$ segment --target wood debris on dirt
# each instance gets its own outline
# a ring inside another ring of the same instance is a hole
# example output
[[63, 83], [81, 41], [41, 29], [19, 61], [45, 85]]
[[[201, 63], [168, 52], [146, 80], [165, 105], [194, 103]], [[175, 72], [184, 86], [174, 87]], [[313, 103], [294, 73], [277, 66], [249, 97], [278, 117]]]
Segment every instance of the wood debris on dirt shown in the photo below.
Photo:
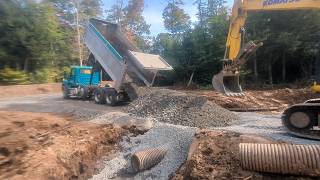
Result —
[[320, 98], [320, 94], [316, 94], [311, 92], [310, 88], [296, 89], [283, 88], [285, 89], [263, 90], [244, 90], [244, 96], [236, 97], [232, 97], [223, 95], [215, 91], [211, 90], [200, 90], [186, 91], [190, 93], [204, 96], [210, 100], [223, 107], [230, 110], [245, 111], [245, 110], [252, 111], [259, 111], [259, 109], [262, 111], [275, 111], [279, 112], [291, 105], [304, 102], [309, 99]]

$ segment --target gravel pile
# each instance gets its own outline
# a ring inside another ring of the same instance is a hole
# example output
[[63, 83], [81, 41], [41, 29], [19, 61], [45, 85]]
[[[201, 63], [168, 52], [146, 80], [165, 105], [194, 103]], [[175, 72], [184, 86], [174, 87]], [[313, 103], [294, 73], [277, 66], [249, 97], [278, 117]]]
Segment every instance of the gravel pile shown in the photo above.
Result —
[[154, 118], [159, 121], [162, 122], [178, 125], [203, 128], [204, 127], [221, 127], [230, 125], [232, 122], [238, 118], [235, 114], [221, 107], [213, 102], [209, 101], [205, 97], [187, 94], [185, 93], [167, 89], [153, 89], [153, 90], [133, 101], [125, 110], [129, 113], [139, 117], [150, 117]]
[[[96, 175], [92, 177], [93, 180], [108, 179], [149, 179], [162, 180], [168, 179], [169, 175], [179, 168], [182, 163], [186, 160], [188, 152], [189, 147], [192, 141], [196, 128], [180, 126], [157, 122], [153, 128], [143, 135], [135, 137], [130, 137], [122, 143], [123, 148], [123, 152], [119, 153], [117, 156], [110, 160], [104, 162], [104, 169]], [[159, 164], [152, 168], [148, 170], [143, 171], [137, 174], [133, 173], [130, 163], [131, 155], [137, 151], [158, 147], [161, 146], [167, 147], [168, 151], [165, 157]]]

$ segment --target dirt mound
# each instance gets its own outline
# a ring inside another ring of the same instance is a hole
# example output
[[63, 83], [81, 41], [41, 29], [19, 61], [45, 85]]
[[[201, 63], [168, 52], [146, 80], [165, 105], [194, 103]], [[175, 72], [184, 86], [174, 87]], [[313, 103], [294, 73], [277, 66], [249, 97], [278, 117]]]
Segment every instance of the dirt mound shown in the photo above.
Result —
[[284, 88], [286, 89], [264, 90], [244, 90], [245, 96], [239, 97], [228, 97], [214, 91], [204, 90], [206, 91], [197, 90], [191, 91], [187, 91], [187, 93], [191, 93], [204, 96], [210, 100], [227, 109], [232, 110], [244, 109], [245, 110], [255, 109], [259, 110], [260, 109], [281, 111], [291, 105], [304, 102], [309, 99], [320, 98], [320, 94], [313, 94], [309, 88], [299, 89], [294, 89]]
[[121, 138], [123, 134], [127, 133], [127, 130], [116, 128], [110, 125], [100, 125], [81, 122], [70, 121], [73, 119], [46, 113], [8, 112], [0, 111], [0, 179], [86, 179], [92, 176], [95, 170], [96, 162], [104, 156], [110, 154], [117, 149], [117, 143]]
[[135, 115], [139, 117], [152, 117], [156, 119], [161, 122], [169, 123], [177, 125], [189, 126], [194, 127], [211, 127], [226, 126], [231, 124], [231, 122], [237, 119], [237, 116], [231, 112], [221, 107], [213, 102], [209, 101], [205, 97], [201, 96], [187, 94], [185, 93], [167, 89], [153, 89], [151, 92], [144, 95], [132, 102], [126, 110], [130, 113]]
[[0, 86], [0, 98], [5, 98], [22, 96], [29, 95], [43, 94], [50, 93], [56, 93], [61, 92], [61, 84], [59, 83], [51, 83], [47, 84], [40, 84], [24, 85], [20, 85], [4, 86]]
[[248, 135], [241, 135], [237, 133], [230, 132], [224, 131], [215, 131], [203, 130], [196, 134], [196, 138], [192, 143], [187, 161], [177, 170], [175, 174], [172, 175], [171, 179], [177, 180], [188, 179], [258, 179], [295, 179], [299, 177], [284, 176], [267, 174], [260, 173], [247, 171], [242, 170], [240, 165], [239, 148], [239, 143], [278, 143], [264, 138]]

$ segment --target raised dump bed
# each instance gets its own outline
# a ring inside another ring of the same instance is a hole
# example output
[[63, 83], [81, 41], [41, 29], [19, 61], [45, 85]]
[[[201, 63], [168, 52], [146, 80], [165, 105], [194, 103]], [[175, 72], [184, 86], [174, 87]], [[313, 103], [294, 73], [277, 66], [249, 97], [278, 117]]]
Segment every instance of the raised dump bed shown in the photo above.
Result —
[[162, 58], [158, 55], [149, 54], [143, 53], [129, 41], [126, 35], [121, 30], [119, 25], [107, 22], [99, 19], [91, 18], [89, 21], [84, 38], [85, 43], [94, 58], [95, 62], [99, 63], [104, 71], [108, 74], [113, 81], [112, 87], [98, 87], [94, 89], [94, 98], [97, 103], [102, 103], [106, 102], [111, 105], [115, 104], [115, 102], [120, 101], [126, 95], [126, 90], [124, 86], [124, 82], [129, 79], [135, 82], [139, 81], [143, 82], [147, 86], [152, 86], [157, 75], [158, 71], [164, 71], [173, 70], [173, 68]]

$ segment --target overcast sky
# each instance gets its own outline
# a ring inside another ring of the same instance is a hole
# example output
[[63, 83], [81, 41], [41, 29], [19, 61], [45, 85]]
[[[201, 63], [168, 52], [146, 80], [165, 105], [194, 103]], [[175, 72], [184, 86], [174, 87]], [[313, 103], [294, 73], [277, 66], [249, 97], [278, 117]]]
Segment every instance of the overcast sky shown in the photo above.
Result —
[[[166, 31], [163, 24], [162, 13], [164, 8], [165, 8], [167, 1], [165, 0], [145, 0], [145, 7], [143, 15], [148, 24], [151, 24], [150, 30], [152, 35], [156, 36], [158, 34], [162, 32], [166, 32]], [[183, 8], [188, 13], [191, 18], [193, 22], [197, 20], [196, 13], [197, 15], [197, 9], [196, 5], [194, 5], [195, 0], [183, 0], [184, 4], [185, 4]], [[104, 9], [108, 9], [109, 8], [114, 4], [116, 0], [101, 0], [103, 1]], [[226, 0], [229, 6], [231, 7], [232, 5], [233, 0]]]

